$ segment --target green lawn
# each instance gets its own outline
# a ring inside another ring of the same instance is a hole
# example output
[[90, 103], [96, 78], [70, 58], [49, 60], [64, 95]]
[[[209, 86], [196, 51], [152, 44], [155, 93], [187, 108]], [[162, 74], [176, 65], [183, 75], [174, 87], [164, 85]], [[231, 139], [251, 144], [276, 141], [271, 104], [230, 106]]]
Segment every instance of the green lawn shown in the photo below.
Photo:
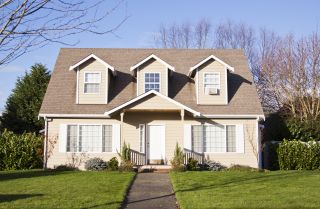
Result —
[[0, 208], [118, 208], [121, 204], [124, 198], [128, 186], [131, 182], [135, 174], [126, 172], [122, 173], [116, 172], [104, 172], [64, 171], [50, 171], [33, 170], [27, 171], [0, 172]]
[[224, 171], [222, 172], [187, 172], [179, 173], [171, 172], [170, 175], [176, 194], [177, 199], [182, 209], [194, 209], [199, 208], [203, 209], [210, 208], [231, 208], [235, 209], [246, 208], [278, 208], [287, 209], [320, 208], [320, 171], [277, 171], [261, 173], [257, 172], [241, 171]]

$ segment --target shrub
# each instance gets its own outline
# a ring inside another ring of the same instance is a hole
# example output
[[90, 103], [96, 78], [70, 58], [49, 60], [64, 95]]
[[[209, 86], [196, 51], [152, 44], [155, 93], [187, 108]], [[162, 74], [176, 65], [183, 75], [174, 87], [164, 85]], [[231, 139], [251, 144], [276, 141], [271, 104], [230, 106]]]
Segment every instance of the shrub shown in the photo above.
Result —
[[228, 168], [225, 170], [232, 171], [263, 171], [263, 170], [258, 168], [254, 168], [249, 166], [235, 164], [233, 165], [232, 165]]
[[314, 122], [311, 120], [302, 121], [297, 119], [288, 119], [286, 122], [288, 128], [291, 136], [291, 138], [296, 139], [300, 141], [306, 141], [304, 142], [311, 141], [320, 141], [320, 130], [319, 121]]
[[10, 131], [4, 130], [0, 135], [0, 170], [10, 170], [27, 169], [42, 168], [42, 162], [43, 138], [42, 136], [38, 136], [34, 133], [24, 133], [20, 135], [15, 134]]
[[132, 162], [131, 161], [130, 145], [125, 143], [124, 143], [121, 150], [121, 155], [119, 152], [118, 155], [120, 156], [121, 162], [119, 167], [119, 171], [133, 171], [133, 166], [134, 166]]
[[184, 161], [184, 155], [183, 151], [178, 144], [178, 142], [175, 147], [174, 154], [174, 156], [172, 160], [170, 161], [172, 166], [172, 170], [177, 171], [183, 171], [185, 170]]
[[107, 163], [100, 158], [92, 158], [88, 160], [85, 163], [85, 169], [88, 170], [105, 170], [107, 167]]
[[55, 170], [60, 171], [74, 171], [79, 170], [79, 169], [71, 165], [59, 165], [55, 167]]
[[198, 161], [192, 158], [190, 158], [188, 159], [187, 170], [194, 171], [199, 170], [200, 168], [198, 164]]
[[315, 141], [303, 142], [296, 140], [288, 141], [290, 140], [284, 140], [284, 141], [280, 143], [278, 150], [279, 161], [279, 165], [281, 170], [311, 170], [320, 169], [320, 143]]
[[226, 167], [221, 164], [221, 163], [209, 160], [206, 160], [202, 166], [202, 167], [204, 170], [215, 171], [220, 171], [226, 168]]
[[119, 163], [117, 158], [115, 157], [111, 158], [108, 162], [108, 169], [114, 171], [118, 170], [119, 166]]

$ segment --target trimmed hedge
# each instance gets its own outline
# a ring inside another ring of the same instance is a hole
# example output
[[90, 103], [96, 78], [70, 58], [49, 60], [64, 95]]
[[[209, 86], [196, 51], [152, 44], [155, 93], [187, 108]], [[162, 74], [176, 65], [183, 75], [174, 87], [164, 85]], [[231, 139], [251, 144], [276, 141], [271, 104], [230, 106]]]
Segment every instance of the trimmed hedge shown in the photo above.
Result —
[[21, 135], [17, 135], [10, 131], [4, 130], [4, 132], [0, 134], [0, 170], [11, 170], [26, 169], [41, 168], [42, 166], [43, 137], [38, 136], [34, 133], [24, 133]]
[[280, 143], [278, 150], [279, 166], [281, 170], [313, 170], [320, 169], [320, 143], [314, 141], [304, 142], [296, 140], [289, 141], [285, 139], [284, 141]]

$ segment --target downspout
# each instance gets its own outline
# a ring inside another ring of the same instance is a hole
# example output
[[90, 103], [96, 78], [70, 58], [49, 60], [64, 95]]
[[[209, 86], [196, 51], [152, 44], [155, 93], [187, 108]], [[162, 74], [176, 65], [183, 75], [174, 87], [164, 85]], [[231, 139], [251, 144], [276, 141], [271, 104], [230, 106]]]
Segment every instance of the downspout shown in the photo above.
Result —
[[262, 169], [262, 157], [261, 142], [261, 136], [259, 124], [260, 119], [265, 120], [265, 118], [260, 118], [260, 116], [257, 116], [256, 121], [256, 130], [257, 144], [258, 164], [258, 168]]
[[47, 152], [48, 136], [48, 120], [46, 116], [44, 117], [45, 125], [44, 141], [44, 154], [43, 165], [43, 169], [47, 169]]

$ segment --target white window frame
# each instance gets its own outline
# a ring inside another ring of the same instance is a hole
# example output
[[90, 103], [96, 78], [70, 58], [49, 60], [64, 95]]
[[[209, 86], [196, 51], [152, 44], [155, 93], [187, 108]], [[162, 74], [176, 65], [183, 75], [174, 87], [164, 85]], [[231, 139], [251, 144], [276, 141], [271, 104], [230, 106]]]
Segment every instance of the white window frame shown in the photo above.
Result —
[[[86, 71], [84, 72], [83, 83], [83, 93], [86, 94], [100, 94], [101, 82], [102, 78], [101, 76], [101, 72], [97, 71]], [[93, 93], [89, 93], [85, 92], [85, 85], [87, 84], [99, 84], [99, 87], [98, 92]], [[86, 80], [85, 79], [87, 74], [99, 74], [99, 82], [86, 82]]]
[[[151, 73], [155, 74], [159, 74], [159, 93], [161, 93], [161, 72], [152, 72], [148, 71], [150, 72], [144, 72], [144, 79], [143, 77], [144, 81], [143, 79], [144, 86], [143, 84], [144, 92], [142, 93], [146, 93], [146, 87], [145, 89], [146, 84], [145, 79], [146, 78], [146, 74], [153, 74]], [[155, 82], [154, 83], [155, 85]]]
[[[77, 126], [77, 144], [79, 143], [80, 130], [80, 126], [100, 126], [101, 136], [101, 146], [102, 146], [103, 127], [104, 126], [112, 126], [112, 124], [88, 124], [68, 123], [67, 125], [66, 123], [67, 129], [69, 125], [73, 125]], [[101, 151], [99, 152], [85, 152], [81, 151], [81, 152], [79, 150], [79, 145], [77, 145], [77, 149], [78, 150], [74, 152], [68, 151], [67, 152], [67, 147], [66, 148], [65, 146], [66, 153], [104, 153], [108, 154], [106, 153], [114, 153], [113, 151], [107, 152], [102, 152], [102, 147], [101, 147]], [[66, 131], [66, 140], [68, 140], [68, 134]], [[113, 144], [113, 140], [111, 138], [112, 142], [112, 147], [116, 145]], [[66, 142], [66, 147], [67, 145], [67, 143]]]
[[[206, 90], [205, 86], [208, 85], [216, 85], [212, 83], [206, 83], [205, 79], [206, 75], [211, 74], [215, 74], [219, 76], [219, 81], [217, 85], [219, 86], [218, 89], [220, 92], [221, 90], [221, 73], [219, 72], [204, 72], [203, 75], [203, 89], [204, 95], [206, 91], [204, 90]], [[220, 96], [220, 93], [219, 94]]]
[[[145, 153], [145, 149], [146, 133], [146, 128], [145, 124], [139, 124], [139, 149], [140, 153]], [[141, 130], [143, 130], [143, 131], [141, 134]]]
[[[236, 146], [236, 151], [234, 152], [227, 152], [227, 131], [226, 126], [233, 126], [237, 127], [237, 124], [221, 124], [221, 127], [222, 125], [225, 133], [225, 138], [224, 142], [225, 144], [225, 148], [223, 152], [205, 152], [203, 151], [204, 154], [235, 154], [239, 153], [237, 149], [237, 148]], [[211, 124], [192, 124], [191, 126], [197, 125], [206, 126], [215, 126]], [[238, 141], [237, 134], [237, 128], [234, 130], [236, 131], [235, 136], [236, 134], [236, 145], [237, 143], [237, 139]], [[205, 150], [204, 146], [204, 142], [202, 142], [203, 147], [202, 150]], [[192, 135], [192, 127], [191, 129], [191, 137]], [[191, 140], [191, 144], [193, 143]], [[193, 138], [190, 139], [193, 140]], [[204, 140], [203, 138], [202, 140]]]

